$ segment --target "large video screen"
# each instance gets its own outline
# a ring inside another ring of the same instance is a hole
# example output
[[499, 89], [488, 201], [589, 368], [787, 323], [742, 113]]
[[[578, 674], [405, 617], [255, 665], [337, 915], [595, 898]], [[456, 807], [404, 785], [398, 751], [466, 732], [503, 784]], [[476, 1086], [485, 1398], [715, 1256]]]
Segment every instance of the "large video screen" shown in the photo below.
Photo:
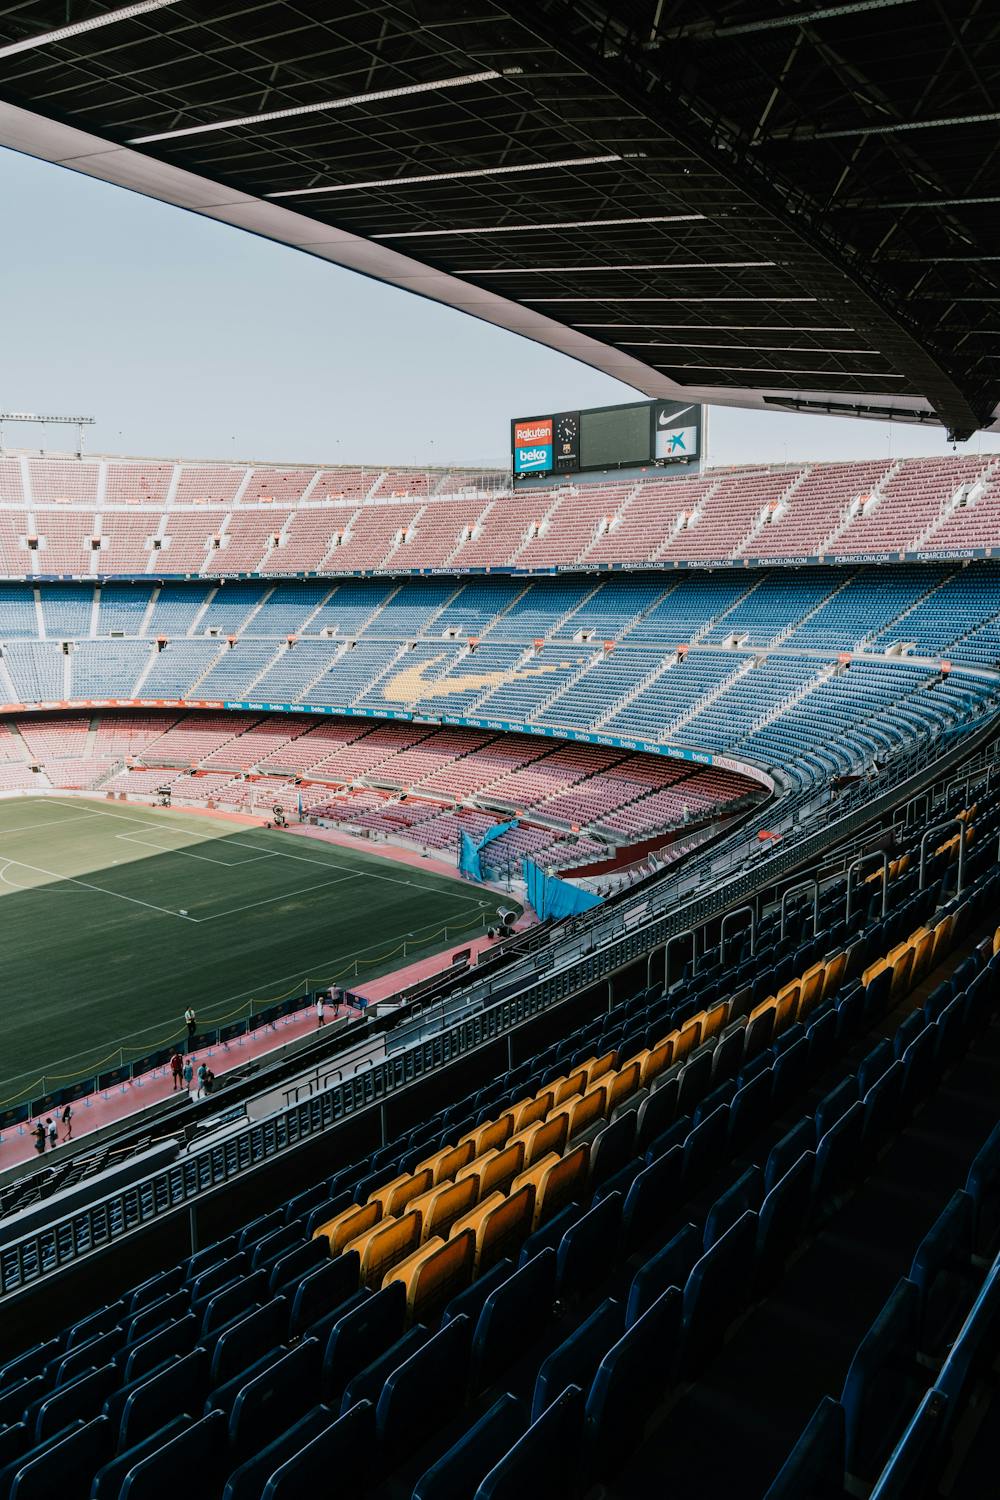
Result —
[[586, 411], [581, 413], [580, 444], [580, 469], [609, 468], [629, 464], [640, 464], [648, 462], [652, 455], [650, 405], [645, 402], [638, 405]]
[[699, 472], [702, 455], [702, 408], [696, 404], [657, 400], [516, 419], [511, 423], [512, 470], [515, 478], [616, 470], [651, 466], [686, 473]]

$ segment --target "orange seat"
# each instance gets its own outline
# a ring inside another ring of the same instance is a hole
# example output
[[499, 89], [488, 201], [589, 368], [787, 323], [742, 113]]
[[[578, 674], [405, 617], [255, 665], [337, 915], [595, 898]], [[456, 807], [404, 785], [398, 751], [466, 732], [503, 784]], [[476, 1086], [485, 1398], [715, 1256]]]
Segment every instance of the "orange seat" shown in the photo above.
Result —
[[456, 1221], [451, 1232], [452, 1237], [471, 1230], [475, 1237], [474, 1276], [482, 1275], [521, 1243], [531, 1229], [535, 1192], [533, 1185], [525, 1185], [506, 1196], [497, 1192], [480, 1203], [476, 1208]]
[[821, 994], [818, 1000], [824, 1000], [836, 993], [840, 986], [847, 966], [848, 954], [847, 950], [842, 950], [826, 961]]
[[703, 1012], [690, 1018], [677, 1033], [674, 1047], [673, 1062], [683, 1061], [701, 1042], [705, 1013]]
[[514, 1139], [503, 1150], [496, 1152], [485, 1165], [480, 1177], [480, 1200], [498, 1191], [506, 1193], [515, 1177], [523, 1168], [525, 1157], [525, 1142]]
[[331, 1256], [339, 1254], [351, 1240], [375, 1226], [381, 1218], [381, 1204], [370, 1202], [364, 1205], [351, 1205], [315, 1230], [313, 1237], [327, 1237]]
[[821, 961], [810, 966], [803, 975], [801, 980], [798, 1019], [804, 1019], [818, 1002], [821, 996], [826, 965]]
[[361, 1284], [374, 1289], [379, 1287], [387, 1270], [397, 1263], [419, 1246], [421, 1233], [421, 1216], [412, 1211], [399, 1219], [384, 1220], [347, 1244], [346, 1250], [357, 1250], [361, 1264]]
[[428, 1169], [432, 1172], [432, 1185], [437, 1185], [443, 1181], [453, 1179], [461, 1167], [468, 1163], [473, 1158], [474, 1152], [472, 1141], [466, 1140], [462, 1144], [444, 1147], [419, 1164], [417, 1171]]
[[635, 1093], [639, 1089], [641, 1071], [638, 1063], [633, 1059], [614, 1075], [610, 1085], [603, 1113], [610, 1118], [618, 1107]]
[[[552, 1125], [564, 1122], [566, 1127], [565, 1136], [561, 1143], [555, 1138], [549, 1145], [549, 1149], [558, 1151], [560, 1155], [567, 1142], [599, 1120], [603, 1120], [605, 1116], [607, 1092], [606, 1080], [602, 1079], [600, 1084], [578, 1098], [570, 1100], [552, 1113], [547, 1124]], [[531, 1158], [531, 1162], [548, 1153], [539, 1150]]]
[[672, 1065], [674, 1046], [676, 1034], [672, 1033], [656, 1043], [647, 1053], [641, 1068], [641, 1080], [642, 1086], [647, 1087], [654, 1081], [657, 1076]]
[[544, 1158], [538, 1165], [540, 1170], [537, 1182], [532, 1228], [536, 1228], [550, 1219], [576, 1195], [585, 1193], [589, 1166], [589, 1147], [581, 1144], [560, 1158]]
[[479, 1196], [479, 1183], [477, 1175], [444, 1183], [411, 1200], [408, 1206], [409, 1211], [419, 1213], [421, 1217], [421, 1238], [425, 1242], [436, 1236], [446, 1237], [452, 1222], [476, 1204]]
[[614, 1069], [617, 1059], [617, 1050], [610, 1050], [602, 1055], [592, 1059], [582, 1065], [587, 1074], [588, 1086], [592, 1084]]
[[801, 990], [801, 982], [798, 978], [790, 981], [780, 988], [776, 997], [775, 1034], [778, 1034], [795, 1021], [799, 1009]]
[[504, 1145], [514, 1131], [514, 1119], [512, 1114], [508, 1112], [495, 1121], [484, 1123], [460, 1139], [459, 1147], [468, 1141], [472, 1142], [474, 1150], [474, 1158], [480, 1156], [489, 1150], [498, 1149]]
[[397, 1280], [403, 1282], [406, 1292], [408, 1321], [412, 1323], [419, 1320], [436, 1318], [449, 1300], [469, 1283], [473, 1275], [476, 1250], [476, 1236], [472, 1229], [467, 1229], [447, 1240], [439, 1237], [433, 1238], [393, 1267], [385, 1276], [383, 1286]]
[[555, 1104], [554, 1090], [550, 1087], [512, 1107], [514, 1118], [514, 1134], [522, 1131], [526, 1126], [546, 1117]]
[[718, 1003], [706, 1011], [702, 1033], [702, 1040], [706, 1040], [720, 1033], [728, 1023], [730, 1007], [730, 1002], [726, 1000]]
[[582, 1068], [576, 1070], [568, 1077], [557, 1081], [553, 1088], [554, 1098], [554, 1107], [566, 1102], [567, 1099], [584, 1092], [588, 1082], [586, 1071]]
[[566, 1105], [555, 1108], [547, 1119], [535, 1123], [511, 1139], [511, 1143], [524, 1142], [524, 1166], [530, 1166], [541, 1157], [551, 1151], [562, 1152], [566, 1142], [568, 1126], [568, 1120], [563, 1124], [563, 1111], [570, 1106]]
[[368, 1202], [378, 1202], [381, 1206], [381, 1217], [395, 1217], [402, 1213], [410, 1200], [428, 1190], [432, 1185], [432, 1173], [428, 1167], [413, 1173], [406, 1173], [377, 1189], [369, 1197]]

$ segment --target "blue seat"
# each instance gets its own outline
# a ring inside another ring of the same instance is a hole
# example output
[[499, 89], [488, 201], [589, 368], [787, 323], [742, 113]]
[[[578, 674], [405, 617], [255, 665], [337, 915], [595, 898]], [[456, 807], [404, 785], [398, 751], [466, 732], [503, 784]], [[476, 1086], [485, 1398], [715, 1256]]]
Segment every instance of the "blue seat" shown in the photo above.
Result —
[[912, 1111], [937, 1080], [938, 1074], [936, 1055], [937, 1032], [936, 1025], [931, 1024], [924, 1027], [902, 1052], [901, 1059], [905, 1072], [903, 1091], [903, 1109], [907, 1114]]
[[955, 1330], [970, 1307], [982, 1273], [973, 1274], [974, 1203], [970, 1195], [962, 1191], [956, 1191], [917, 1249], [909, 1273], [909, 1279], [917, 1286], [920, 1298], [919, 1315], [919, 1347], [923, 1355], [933, 1358], [943, 1353], [950, 1344]]
[[739, 1072], [744, 1060], [746, 1033], [746, 1023], [740, 1022], [727, 1027], [717, 1044], [714, 1055], [713, 1079], [718, 1082], [734, 1079]]
[[691, 1113], [699, 1101], [704, 1098], [710, 1087], [714, 1048], [701, 1048], [691, 1056], [682, 1069], [680, 1075], [677, 1107], [680, 1113]]
[[964, 1049], [967, 1039], [967, 1011], [965, 997], [960, 995], [947, 1006], [935, 1024], [937, 1035], [936, 1060], [939, 1071], [958, 1059]]
[[709, 1250], [747, 1210], [756, 1211], [760, 1206], [763, 1194], [763, 1175], [758, 1167], [752, 1166], [743, 1173], [730, 1188], [716, 1199], [707, 1216], [703, 1239], [703, 1250]]
[[177, 1265], [144, 1281], [131, 1292], [126, 1300], [128, 1315], [134, 1314], [150, 1303], [158, 1301], [162, 1297], [177, 1292], [185, 1283], [185, 1267]]
[[[300, 1221], [293, 1221], [273, 1230], [262, 1238], [254, 1245], [251, 1255], [251, 1268], [255, 1271], [265, 1266], [269, 1266], [290, 1250], [303, 1248], [306, 1243], [304, 1235], [304, 1224]], [[323, 1249], [322, 1241], [309, 1241], [312, 1246]]]
[[985, 1259], [992, 1259], [1000, 1245], [1000, 1124], [998, 1124], [977, 1153], [970, 1167], [965, 1189], [972, 1199], [974, 1220], [973, 1245], [976, 1254]]
[[856, 1350], [846, 1378], [841, 1399], [845, 1413], [846, 1469], [861, 1482], [871, 1482], [880, 1470], [902, 1428], [907, 1413], [912, 1412], [927, 1381], [916, 1362], [919, 1328], [920, 1296], [915, 1283], [905, 1279], [900, 1281]]
[[64, 1346], [67, 1353], [88, 1342], [99, 1334], [104, 1334], [126, 1321], [127, 1308], [124, 1299], [120, 1299], [113, 1303], [105, 1305], [71, 1326], [66, 1335]]
[[261, 1500], [299, 1500], [302, 1495], [328, 1493], [334, 1478], [337, 1496], [352, 1497], [361, 1491], [362, 1485], [372, 1483], [378, 1470], [380, 1456], [373, 1447], [374, 1427], [374, 1412], [370, 1402], [360, 1402], [348, 1412], [333, 1422], [273, 1471], [261, 1493]]
[[628, 1110], [603, 1128], [592, 1140], [589, 1163], [591, 1188], [596, 1189], [621, 1168], [631, 1157], [635, 1141], [637, 1116], [636, 1110]]
[[815, 1159], [814, 1152], [804, 1152], [763, 1198], [758, 1217], [757, 1246], [758, 1284], [765, 1285], [776, 1275], [805, 1226], [810, 1210]]
[[810, 1068], [809, 1062], [810, 1052], [809, 1042], [803, 1026], [801, 1036], [781, 1051], [771, 1070], [772, 1087], [771, 1098], [771, 1114], [780, 1114], [804, 1088], [808, 1080]]
[[622, 1229], [626, 1249], [630, 1252], [643, 1244], [660, 1230], [674, 1210], [674, 1205], [679, 1201], [684, 1167], [684, 1148], [680, 1145], [675, 1145], [647, 1166], [636, 1175], [626, 1195], [622, 1215]]
[[73, 1380], [49, 1394], [44, 1394], [25, 1409], [24, 1420], [31, 1431], [35, 1442], [39, 1443], [58, 1432], [69, 1423], [78, 1419], [86, 1422], [97, 1415], [105, 1398], [118, 1384], [120, 1377], [119, 1371], [112, 1363], [101, 1367], [80, 1372]]
[[536, 1421], [568, 1385], [577, 1385], [584, 1391], [588, 1391], [601, 1360], [624, 1332], [624, 1309], [620, 1303], [610, 1298], [603, 1302], [542, 1362], [535, 1381], [531, 1410], [531, 1420]]
[[305, 1233], [311, 1237], [316, 1229], [336, 1216], [353, 1203], [353, 1194], [349, 1188], [326, 1197], [307, 1212], [305, 1219]]
[[122, 1485], [119, 1500], [176, 1500], [178, 1476], [186, 1472], [198, 1476], [206, 1494], [222, 1486], [229, 1463], [225, 1441], [225, 1418], [220, 1412], [212, 1412], [193, 1423], [187, 1422], [180, 1431], [168, 1437], [129, 1470]]
[[11, 1487], [18, 1471], [28, 1463], [35, 1460], [85, 1425], [81, 1419], [76, 1418], [40, 1442], [34, 1441], [25, 1423], [15, 1424], [0, 1435], [0, 1451], [6, 1461], [0, 1464], [0, 1495], [9, 1497]]
[[481, 1311], [474, 1334], [472, 1352], [472, 1381], [477, 1390], [485, 1389], [524, 1347], [526, 1342], [544, 1328], [550, 1320], [555, 1292], [556, 1251], [548, 1246], [518, 1270], [490, 1294]]
[[672, 1382], [679, 1343], [682, 1292], [673, 1286], [659, 1296], [604, 1355], [591, 1382], [585, 1408], [586, 1427], [597, 1470], [601, 1476], [612, 1471], [639, 1445], [646, 1420]]
[[28, 1458], [19, 1469], [9, 1492], [12, 1500], [49, 1500], [57, 1493], [65, 1500], [87, 1500], [90, 1488], [90, 1476], [110, 1459], [114, 1450], [114, 1436], [108, 1419], [99, 1416], [65, 1435], [60, 1434], [57, 1440], [33, 1458]]
[[298, 1219], [305, 1220], [310, 1211], [325, 1201], [328, 1196], [328, 1189], [325, 1182], [319, 1182], [288, 1200], [284, 1206], [284, 1215], [286, 1224]]
[[249, 1256], [243, 1252], [237, 1252], [227, 1258], [220, 1260], [203, 1271], [189, 1282], [188, 1292], [191, 1309], [196, 1310], [218, 1292], [241, 1281], [249, 1272]]
[[838, 999], [836, 1012], [837, 1024], [837, 1041], [842, 1044], [852, 1041], [864, 1026], [865, 1014], [865, 994], [859, 985], [854, 985]]
[[812, 1118], [807, 1116], [800, 1121], [778, 1140], [769, 1153], [765, 1167], [764, 1182], [765, 1194], [771, 1191], [776, 1184], [805, 1152], [814, 1150], [816, 1143], [815, 1126]]
[[322, 1387], [325, 1399], [332, 1405], [339, 1406], [344, 1388], [351, 1377], [402, 1335], [405, 1321], [405, 1290], [402, 1281], [394, 1281], [367, 1298], [351, 1311], [344, 1313], [335, 1320], [326, 1344], [322, 1366]]
[[894, 1058], [893, 1044], [887, 1039], [883, 1038], [875, 1044], [865, 1056], [859, 1066], [857, 1075], [858, 1095], [863, 1098], [868, 1091], [883, 1075], [888, 1069]]
[[191, 1313], [175, 1320], [144, 1340], [129, 1347], [124, 1367], [124, 1381], [128, 1383], [155, 1369], [171, 1356], [187, 1354], [193, 1349], [198, 1329], [198, 1319]]
[[335, 1414], [326, 1406], [320, 1404], [310, 1408], [306, 1413], [271, 1442], [260, 1449], [230, 1473], [221, 1500], [258, 1500], [268, 1479], [287, 1460], [295, 1456], [300, 1450], [330, 1427], [336, 1419]]
[[809, 1060], [810, 1074], [815, 1075], [821, 1073], [832, 1061], [836, 1053], [838, 1025], [836, 1011], [832, 1009], [823, 1014], [817, 1015], [807, 1028], [807, 1039], [809, 1043]]
[[486, 1473], [496, 1465], [526, 1430], [527, 1416], [523, 1404], [509, 1393], [505, 1393], [488, 1410], [448, 1451], [419, 1478], [412, 1492], [412, 1500], [468, 1500]]
[[520, 1246], [518, 1265], [522, 1266], [535, 1258], [544, 1249], [556, 1249], [566, 1231], [581, 1218], [585, 1210], [582, 1204], [574, 1201], [567, 1204], [555, 1215], [526, 1238]]
[[857, 1079], [851, 1076], [844, 1079], [821, 1099], [815, 1111], [815, 1126], [817, 1139], [821, 1140], [823, 1136], [847, 1111], [859, 1098]]
[[931, 992], [925, 1001], [923, 1007], [924, 1020], [929, 1024], [937, 1020], [953, 996], [950, 982], [945, 981], [938, 984]]
[[592, 1192], [592, 1207], [613, 1193], [617, 1193], [624, 1201], [635, 1179], [644, 1168], [645, 1162], [643, 1156], [634, 1156]]
[[614, 1192], [580, 1217], [562, 1236], [557, 1247], [556, 1297], [563, 1303], [590, 1290], [607, 1271], [608, 1266], [616, 1258], [622, 1218], [622, 1197]]
[[747, 1212], [696, 1262], [685, 1284], [682, 1323], [683, 1357], [685, 1370], [690, 1373], [696, 1372], [721, 1343], [725, 1331], [740, 1305], [753, 1278], [757, 1217], [755, 1213]]
[[728, 1132], [730, 1112], [729, 1107], [723, 1105], [701, 1124], [690, 1131], [684, 1146], [683, 1184], [686, 1192], [696, 1192], [717, 1171], [723, 1159]]
[[720, 1106], [730, 1104], [736, 1092], [736, 1079], [728, 1079], [716, 1085], [702, 1099], [693, 1112], [692, 1119], [692, 1125], [697, 1126]]
[[747, 1025], [744, 1055], [747, 1060], [754, 1059], [769, 1047], [773, 1039], [776, 1013], [773, 1006], [751, 1018]]
[[209, 1381], [213, 1388], [224, 1384], [240, 1371], [250, 1366], [286, 1338], [288, 1325], [288, 1304], [284, 1298], [275, 1298], [236, 1321], [219, 1334], [212, 1349]]
[[702, 1251], [702, 1233], [694, 1224], [688, 1223], [671, 1238], [672, 1239], [637, 1269], [630, 1287], [626, 1311], [626, 1326], [631, 1327], [665, 1291], [672, 1287], [683, 1289], [690, 1273]]
[[88, 1500], [117, 1500], [125, 1477], [142, 1460], [187, 1429], [190, 1424], [187, 1415], [180, 1415], [171, 1422], [135, 1445], [122, 1451], [102, 1465], [94, 1474], [88, 1493]]
[[62, 1357], [51, 1376], [53, 1385], [57, 1387], [66, 1384], [88, 1368], [94, 1368], [113, 1361], [124, 1342], [124, 1331], [116, 1327], [106, 1332], [97, 1334]]
[[189, 1285], [207, 1270], [232, 1257], [237, 1251], [236, 1235], [231, 1235], [193, 1253], [183, 1264], [184, 1279]]
[[190, 1309], [190, 1293], [185, 1288], [147, 1304], [131, 1316], [126, 1328], [126, 1344], [132, 1345], [144, 1340], [151, 1334], [164, 1327], [173, 1320], [183, 1317]]
[[463, 1314], [449, 1322], [389, 1374], [378, 1400], [375, 1417], [376, 1440], [390, 1461], [403, 1459], [409, 1449], [417, 1449], [436, 1431], [455, 1418], [463, 1405], [469, 1373], [471, 1324]]
[[763, 1500], [842, 1500], [845, 1462], [845, 1421], [842, 1405], [828, 1396], [824, 1396], [776, 1477], [766, 1492]]
[[773, 1083], [773, 1073], [768, 1058], [763, 1058], [765, 1065], [755, 1077], [742, 1085], [734, 1096], [730, 1110], [729, 1125], [729, 1141], [732, 1148], [737, 1151], [744, 1149], [746, 1144], [770, 1118]]
[[284, 1210], [278, 1209], [260, 1216], [243, 1227], [237, 1237], [237, 1250], [242, 1251], [249, 1251], [273, 1231], [281, 1229], [284, 1223]]
[[430, 1338], [430, 1330], [424, 1325], [417, 1323], [366, 1366], [350, 1378], [340, 1402], [339, 1414], [343, 1415], [361, 1400], [369, 1401], [375, 1406], [388, 1376], [400, 1365], [418, 1351]]
[[61, 1340], [57, 1338], [35, 1344], [20, 1354], [6, 1361], [0, 1368], [0, 1391], [4, 1391], [19, 1379], [40, 1375], [61, 1356], [63, 1348]]
[[584, 1409], [583, 1393], [578, 1386], [568, 1387], [524, 1434], [486, 1476], [475, 1491], [474, 1500], [534, 1500], [535, 1496], [557, 1495], [563, 1500], [574, 1500], [579, 1493]]
[[454, 1296], [444, 1309], [442, 1316], [442, 1324], [446, 1324], [456, 1316], [468, 1316], [474, 1328], [486, 1298], [513, 1273], [514, 1267], [511, 1259], [503, 1259], [495, 1263], [482, 1275]]
[[860, 1102], [855, 1102], [821, 1138], [817, 1146], [814, 1179], [814, 1198], [817, 1203], [839, 1190], [850, 1173], [856, 1170], [861, 1162], [864, 1125], [864, 1108]]
[[321, 1347], [316, 1338], [306, 1338], [242, 1387], [233, 1404], [228, 1425], [228, 1436], [231, 1453], [241, 1458], [254, 1451], [255, 1446], [271, 1441], [301, 1413], [304, 1392], [313, 1392], [318, 1389], [321, 1363]]
[[301, 1280], [313, 1270], [329, 1261], [328, 1244], [324, 1237], [308, 1239], [271, 1261], [268, 1266], [268, 1287], [271, 1294], [288, 1289], [293, 1294]]
[[290, 1336], [295, 1337], [345, 1301], [358, 1290], [360, 1275], [360, 1259], [357, 1251], [349, 1251], [329, 1260], [303, 1278], [293, 1296], [289, 1325]]
[[913, 1011], [903, 1018], [893, 1035], [893, 1049], [896, 1057], [901, 1058], [906, 1049], [920, 1034], [924, 1030], [927, 1023], [922, 1011]]
[[199, 1336], [203, 1339], [255, 1306], [268, 1300], [267, 1272], [259, 1269], [216, 1292], [205, 1302], [192, 1308], [196, 1313], [200, 1310], [201, 1318]]
[[900, 1060], [895, 1060], [889, 1066], [863, 1096], [862, 1100], [864, 1111], [863, 1146], [866, 1153], [875, 1151], [885, 1136], [898, 1124], [902, 1108], [906, 1073], [905, 1064]]
[[199, 1348], [175, 1360], [158, 1374], [153, 1374], [134, 1389], [125, 1404], [121, 1417], [118, 1436], [118, 1448], [133, 1445], [169, 1422], [181, 1411], [193, 1416], [201, 1411], [208, 1387], [209, 1357], [205, 1350]]

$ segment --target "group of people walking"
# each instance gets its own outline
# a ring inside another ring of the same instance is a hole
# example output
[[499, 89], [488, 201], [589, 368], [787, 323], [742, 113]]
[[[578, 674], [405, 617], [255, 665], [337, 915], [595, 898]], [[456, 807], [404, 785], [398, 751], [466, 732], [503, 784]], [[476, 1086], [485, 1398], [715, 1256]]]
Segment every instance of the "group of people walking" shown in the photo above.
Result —
[[[42, 1155], [47, 1149], [55, 1149], [59, 1142], [58, 1121], [49, 1115], [44, 1121], [38, 1120], [32, 1131], [36, 1152]], [[73, 1110], [71, 1104], [67, 1102], [57, 1120], [63, 1125], [63, 1142], [72, 1140]]]
[[170, 1059], [170, 1067], [173, 1083], [173, 1091], [184, 1089], [191, 1095], [193, 1085], [195, 1090], [194, 1097], [199, 1099], [212, 1092], [215, 1085], [216, 1077], [213, 1070], [203, 1060], [195, 1069], [193, 1060], [190, 1055], [183, 1057], [179, 1051], [175, 1049]]

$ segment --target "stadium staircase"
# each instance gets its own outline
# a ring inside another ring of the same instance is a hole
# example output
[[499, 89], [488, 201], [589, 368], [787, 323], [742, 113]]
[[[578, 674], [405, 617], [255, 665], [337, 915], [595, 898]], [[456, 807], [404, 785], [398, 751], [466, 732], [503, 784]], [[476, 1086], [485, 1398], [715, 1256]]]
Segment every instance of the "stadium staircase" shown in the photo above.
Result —
[[[709, 707], [738, 681], [752, 670], [761, 665], [761, 658], [754, 656], [742, 659], [730, 675], [721, 680], [711, 689], [686, 709], [684, 713], [664, 724], [660, 738], [667, 739], [675, 735], [700, 713]], [[683, 670], [683, 662], [679, 658], [674, 662], [675, 669]]]
[[[857, 519], [852, 507], [857, 497], [846, 505], [838, 524], [823, 538], [818, 549], [819, 556], [833, 551], [836, 542]], [[865, 516], [869, 515], [878, 507], [887, 486], [903, 470], [903, 461], [897, 459], [870, 491], [870, 496], [865, 508]]]
[[730, 554], [733, 559], [742, 557], [769, 525], [780, 524], [780, 518], [784, 515], [796, 492], [810, 475], [812, 471], [811, 467], [807, 466], [798, 471], [786, 488], [778, 496], [776, 501], [765, 504], [758, 513], [749, 529]]

